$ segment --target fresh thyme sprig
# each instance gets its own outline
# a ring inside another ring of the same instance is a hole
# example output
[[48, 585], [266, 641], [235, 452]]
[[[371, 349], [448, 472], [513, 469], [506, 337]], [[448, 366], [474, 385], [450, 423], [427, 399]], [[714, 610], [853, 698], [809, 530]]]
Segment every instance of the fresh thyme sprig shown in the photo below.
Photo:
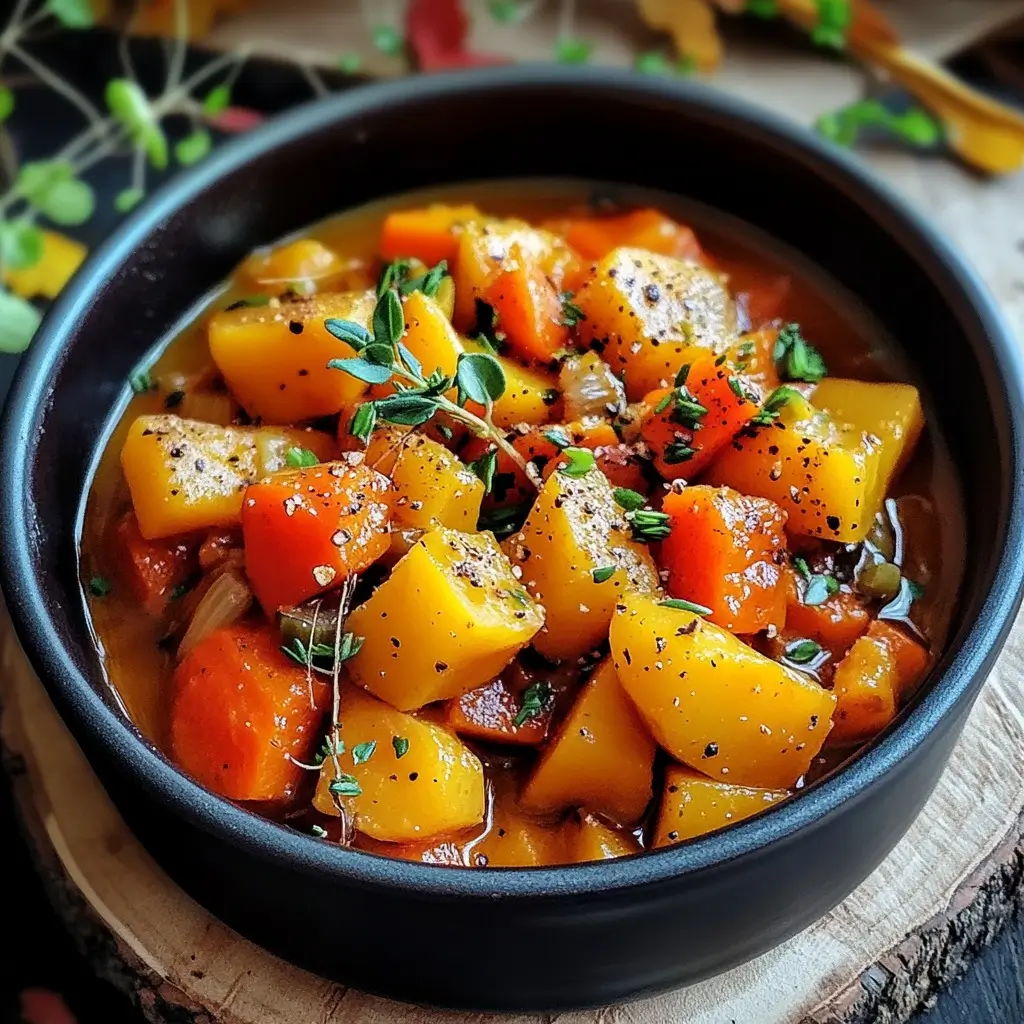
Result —
[[[483, 352], [460, 353], [454, 377], [436, 368], [428, 374], [402, 341], [405, 327], [400, 294], [419, 289], [427, 293], [437, 290], [446, 268], [443, 262], [418, 277], [408, 280], [405, 270], [391, 263], [381, 276], [378, 301], [372, 317], [372, 331], [353, 321], [331, 318], [325, 320], [325, 330], [357, 351], [355, 357], [330, 360], [327, 365], [374, 386], [392, 382], [396, 393], [360, 404], [350, 424], [350, 433], [366, 441], [378, 420], [413, 427], [422, 426], [441, 411], [466, 425], [477, 436], [492, 442], [513, 461], [536, 486], [537, 482], [526, 461], [493, 422], [493, 405], [506, 389], [504, 369], [493, 355]], [[483, 415], [476, 415], [465, 407], [471, 401], [483, 407]], [[454, 387], [458, 395], [454, 402], [447, 395]]]

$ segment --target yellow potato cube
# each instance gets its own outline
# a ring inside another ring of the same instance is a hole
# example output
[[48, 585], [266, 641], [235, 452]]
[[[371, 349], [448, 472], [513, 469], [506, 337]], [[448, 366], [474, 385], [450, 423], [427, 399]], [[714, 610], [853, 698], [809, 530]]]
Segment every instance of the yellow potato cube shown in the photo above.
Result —
[[565, 826], [566, 836], [566, 844], [570, 862], [579, 863], [612, 859], [642, 852], [642, 848], [636, 837], [629, 831], [613, 828], [591, 814], [584, 814], [578, 823], [569, 823]]
[[547, 479], [520, 532], [507, 539], [504, 546], [514, 564], [522, 567], [522, 580], [533, 597], [546, 608], [545, 629], [534, 639], [534, 647], [546, 657], [557, 660], [575, 658], [598, 647], [606, 638], [615, 605], [628, 590], [655, 592], [659, 587], [656, 567], [646, 546], [633, 540], [606, 477], [595, 468], [582, 477], [571, 477], [558, 470]]
[[[557, 398], [556, 380], [553, 374], [543, 370], [526, 367], [517, 360], [498, 355], [496, 359], [504, 371], [506, 382], [505, 392], [493, 403], [492, 415], [494, 423], [499, 427], [506, 430], [523, 423], [534, 425], [546, 423], [551, 419], [552, 407]], [[465, 343], [467, 351], [487, 351], [478, 343], [468, 339]], [[479, 408], [470, 403], [470, 409], [479, 412]]]
[[882, 447], [860, 430], [846, 428], [801, 398], [795, 398], [782, 407], [779, 418], [770, 425], [748, 428], [723, 449], [706, 474], [705, 482], [732, 487], [744, 494], [761, 496], [777, 503], [788, 513], [787, 528], [792, 532], [844, 543], [857, 543], [865, 538], [884, 496]]
[[610, 639], [613, 662], [621, 684], [660, 745], [673, 757], [724, 783], [782, 789], [793, 785], [808, 769], [829, 732], [837, 698], [807, 676], [763, 656], [734, 635], [695, 614], [635, 593], [625, 597], [611, 624]]
[[367, 384], [342, 371], [326, 367], [329, 360], [351, 358], [356, 354], [352, 347], [332, 336], [323, 325], [328, 317], [353, 321], [365, 327], [369, 324], [375, 304], [375, 293], [370, 291], [323, 294], [288, 303], [221, 311], [211, 317], [208, 329], [210, 352], [230, 390], [250, 415], [268, 422], [289, 423], [334, 414], [357, 401], [367, 390]]
[[513, 575], [511, 565], [491, 534], [471, 534], [440, 528], [425, 535], [394, 568], [386, 581], [348, 617], [348, 629], [365, 639], [362, 649], [346, 666], [353, 681], [402, 710], [410, 710], [438, 700], [458, 697], [495, 677], [534, 636], [543, 624], [544, 612]]
[[406, 332], [401, 340], [420, 363], [425, 377], [436, 369], [441, 369], [447, 376], [455, 376], [458, 357], [464, 350], [463, 341], [452, 326], [450, 320], [436, 300], [417, 290], [412, 292], [404, 301], [403, 308]]
[[625, 370], [625, 387], [629, 401], [639, 401], [649, 392], [671, 384], [680, 368], [694, 357], [694, 350], [725, 351], [737, 332], [735, 305], [720, 274], [683, 259], [654, 254], [642, 249], [617, 248], [598, 262], [574, 300], [587, 317], [580, 325], [580, 338], [586, 343], [597, 347], [616, 374]]
[[397, 529], [430, 529], [439, 525], [469, 532], [475, 531], [485, 490], [480, 479], [440, 443], [419, 433], [384, 428], [373, 432], [366, 454], [366, 462], [375, 469], [391, 478], [396, 492], [393, 521]]
[[711, 832], [748, 817], [777, 803], [790, 795], [787, 790], [751, 788], [713, 780], [689, 768], [674, 766], [666, 771], [663, 797], [653, 847], [667, 846]]
[[[481, 762], [452, 732], [397, 710], [354, 687], [345, 687], [341, 699], [340, 732], [345, 748], [339, 759], [342, 774], [352, 777], [361, 792], [355, 796], [341, 795], [352, 790], [351, 781], [336, 795], [358, 831], [381, 841], [398, 842], [426, 839], [481, 823], [486, 811], [485, 782]], [[339, 814], [331, 788], [338, 775], [333, 757], [324, 759], [313, 803], [318, 812], [335, 815]]]
[[656, 745], [619, 683], [610, 659], [605, 659], [581, 691], [553, 740], [547, 745], [522, 794], [521, 803], [525, 809], [540, 812], [559, 812], [572, 807], [581, 807], [603, 814], [624, 825], [633, 824], [641, 817], [652, 796], [652, 769]]

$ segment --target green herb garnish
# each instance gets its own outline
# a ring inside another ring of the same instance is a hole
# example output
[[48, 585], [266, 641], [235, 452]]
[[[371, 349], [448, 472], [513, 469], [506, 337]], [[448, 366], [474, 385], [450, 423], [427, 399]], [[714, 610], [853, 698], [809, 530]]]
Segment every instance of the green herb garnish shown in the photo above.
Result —
[[478, 459], [468, 463], [468, 467], [483, 483], [487, 494], [491, 493], [497, 464], [498, 449], [492, 448], [483, 453]]
[[329, 791], [334, 794], [345, 797], [357, 797], [362, 795], [362, 790], [357, 780], [350, 774], [343, 773], [330, 781], [329, 786]]
[[798, 665], [805, 665], [813, 661], [821, 655], [822, 651], [821, 645], [812, 640], [802, 639], [791, 642], [785, 646], [783, 655], [786, 660]]
[[395, 753], [396, 759], [400, 759], [408, 753], [409, 747], [409, 738], [396, 736], [392, 738], [392, 745]]
[[561, 325], [568, 327], [574, 327], [586, 319], [584, 311], [576, 304], [572, 300], [573, 296], [571, 292], [566, 292], [562, 294], [562, 310]]
[[313, 824], [310, 829], [312, 836], [322, 839], [328, 836], [327, 830], [318, 824]]
[[561, 452], [560, 459], [564, 457], [568, 461], [566, 465], [559, 465], [558, 472], [572, 478], [580, 478], [585, 476], [597, 465], [593, 452], [586, 448], [568, 447]]
[[609, 565], [593, 569], [591, 573], [594, 582], [598, 584], [605, 582], [613, 576], [616, 570], [617, 566], [613, 565]]
[[132, 391], [136, 394], [142, 394], [154, 389], [155, 385], [149, 372], [147, 371], [140, 371], [129, 377], [129, 383]]
[[640, 493], [630, 489], [629, 488], [615, 488], [613, 493], [614, 499], [619, 506], [627, 511], [635, 511], [642, 508], [646, 503], [647, 499]]
[[352, 759], [354, 764], [357, 765], [367, 762], [372, 756], [376, 749], [376, 740], [372, 740], [355, 745], [352, 749]]
[[544, 432], [543, 437], [560, 451], [572, 446], [572, 441], [568, 435], [559, 427], [552, 427]]
[[113, 590], [112, 585], [107, 578], [100, 576], [94, 576], [89, 581], [88, 587], [91, 594], [95, 597], [103, 597], [108, 595]]
[[819, 352], [801, 336], [799, 324], [791, 323], [779, 331], [774, 347], [773, 358], [780, 376], [784, 380], [817, 383], [826, 375], [827, 369], [824, 361]]
[[523, 692], [519, 710], [514, 720], [514, 726], [521, 727], [526, 721], [537, 717], [543, 713], [553, 694], [553, 689], [549, 681], [540, 681], [532, 684]]
[[794, 388], [782, 384], [769, 395], [760, 411], [751, 420], [751, 424], [758, 426], [769, 426], [777, 420], [782, 410], [791, 400], [803, 398], [802, 394]]
[[285, 458], [286, 465], [292, 468], [307, 468], [317, 465], [320, 461], [316, 454], [307, 449], [296, 447], [290, 447], [287, 452]]
[[696, 453], [696, 449], [682, 442], [670, 442], [665, 447], [663, 454], [664, 461], [668, 464], [672, 465], [681, 463], [691, 460]]
[[711, 615], [712, 609], [702, 605], [682, 599], [674, 598], [670, 598], [658, 602], [659, 606], [690, 612], [702, 616]]
[[663, 540], [671, 534], [671, 525], [670, 518], [667, 514], [647, 509], [640, 509], [627, 513], [626, 518], [630, 525], [634, 539], [642, 542], [649, 543]]

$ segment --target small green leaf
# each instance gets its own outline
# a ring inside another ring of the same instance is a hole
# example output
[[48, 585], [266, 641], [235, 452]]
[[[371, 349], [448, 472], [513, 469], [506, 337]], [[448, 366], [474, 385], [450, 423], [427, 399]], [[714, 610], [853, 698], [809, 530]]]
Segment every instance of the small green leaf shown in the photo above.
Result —
[[355, 52], [348, 52], [338, 56], [337, 65], [340, 71], [349, 75], [358, 73], [362, 67], [362, 58], [360, 54]]
[[409, 738], [396, 736], [392, 738], [392, 745], [395, 753], [396, 759], [400, 759], [408, 753], [409, 747]]
[[141, 370], [132, 375], [129, 379], [129, 384], [134, 394], [142, 394], [154, 390], [156, 386], [150, 374], [147, 370]]
[[46, 0], [45, 9], [62, 23], [64, 27], [74, 29], [85, 29], [93, 27], [96, 19], [90, 0]]
[[820, 353], [801, 336], [799, 324], [790, 323], [779, 331], [772, 356], [782, 380], [818, 383], [827, 373], [827, 367]]
[[210, 151], [212, 147], [212, 138], [209, 132], [204, 129], [198, 129], [177, 142], [174, 148], [175, 158], [181, 166], [191, 166], [205, 157]]
[[329, 318], [324, 321], [325, 329], [333, 336], [349, 345], [358, 352], [373, 341], [373, 337], [367, 329], [361, 325], [352, 321], [334, 318]]
[[572, 37], [562, 37], [557, 41], [555, 53], [555, 57], [558, 62], [570, 64], [584, 64], [589, 61], [593, 48], [592, 44], [584, 40]]
[[15, 107], [15, 96], [13, 91], [7, 86], [0, 84], [0, 124], [8, 119], [13, 112]]
[[712, 610], [708, 607], [683, 599], [671, 598], [657, 602], [661, 606], [689, 612], [702, 616], [710, 615]]
[[519, 710], [514, 720], [515, 727], [520, 727], [528, 720], [539, 716], [544, 712], [553, 695], [553, 689], [549, 681], [540, 681], [530, 685], [523, 691]]
[[377, 286], [377, 298], [380, 299], [388, 289], [400, 285], [405, 281], [410, 265], [410, 260], [403, 258], [399, 258], [387, 264], [382, 271]]
[[893, 133], [916, 146], [925, 148], [937, 145], [943, 138], [943, 131], [941, 123], [920, 107], [912, 107], [900, 115], [895, 115], [890, 119], [888, 126]]
[[443, 279], [447, 275], [448, 266], [446, 260], [442, 260], [437, 264], [422, 274], [404, 281], [400, 285], [400, 290], [403, 295], [407, 295], [418, 289], [431, 298], [435, 296]]
[[44, 248], [44, 238], [41, 230], [28, 220], [20, 218], [12, 221], [0, 221], [0, 262], [9, 269], [22, 269], [33, 266], [42, 259]]
[[112, 114], [128, 132], [133, 142], [144, 150], [152, 165], [159, 170], [166, 169], [169, 161], [169, 149], [167, 139], [156, 118], [149, 100], [139, 85], [130, 79], [118, 78], [107, 82], [105, 93], [106, 103]]
[[399, 425], [418, 426], [428, 421], [437, 410], [436, 400], [422, 395], [398, 393], [375, 401], [379, 418]]
[[319, 464], [320, 460], [315, 453], [307, 449], [296, 447], [290, 447], [287, 452], [285, 458], [286, 465], [292, 468], [308, 468]]
[[784, 649], [783, 655], [785, 659], [795, 664], [802, 665], [810, 663], [822, 653], [822, 647], [816, 642], [807, 638], [790, 642]]
[[8, 292], [0, 291], [0, 352], [11, 354], [21, 353], [26, 350], [41, 320], [39, 312], [27, 301]]
[[365, 347], [360, 354], [363, 359], [380, 366], [385, 366], [393, 369], [394, 363], [394, 350], [390, 345], [384, 344], [375, 341]]
[[310, 826], [310, 832], [313, 837], [320, 839], [327, 838], [328, 836], [328, 831], [320, 825], [315, 823]]
[[389, 56], [396, 57], [402, 52], [404, 45], [404, 39], [400, 30], [394, 26], [386, 25], [376, 25], [371, 28], [371, 35], [374, 46], [381, 52]]
[[372, 756], [376, 749], [376, 740], [369, 741], [355, 745], [352, 750], [352, 759], [354, 764], [358, 765], [367, 762]]
[[807, 584], [802, 597], [802, 604], [809, 606], [817, 606], [825, 603], [830, 595], [828, 583], [829, 577], [819, 574], [812, 574], [807, 579]]
[[520, 0], [488, 0], [487, 5], [488, 12], [495, 21], [505, 24], [518, 22], [522, 19], [526, 9]]
[[377, 415], [375, 402], [365, 402], [358, 407], [352, 418], [349, 427], [349, 434], [367, 444], [376, 425]]
[[400, 342], [397, 346], [400, 358], [407, 368], [414, 376], [422, 378], [422, 366], [418, 359], [411, 352], [406, 345]]
[[580, 478], [585, 476], [597, 465], [593, 452], [586, 448], [566, 447], [559, 457], [559, 463], [564, 459], [568, 460], [566, 466], [559, 465], [558, 472], [571, 478]]
[[671, 523], [669, 515], [665, 513], [647, 509], [639, 509], [626, 515], [630, 524], [633, 538], [644, 543], [650, 543], [666, 539], [671, 533]]
[[591, 573], [594, 583], [598, 584], [608, 581], [614, 574], [617, 568], [614, 564], [593, 569]]
[[136, 187], [130, 187], [120, 191], [115, 197], [114, 202], [115, 210], [122, 213], [127, 213], [142, 201], [145, 194], [143, 189]]
[[616, 502], [620, 507], [627, 511], [635, 511], [640, 509], [646, 504], [646, 500], [645, 496], [631, 489], [618, 487], [614, 489], [613, 495]]
[[345, 359], [332, 359], [327, 364], [327, 368], [340, 370], [360, 380], [370, 384], [383, 384], [392, 378], [392, 367], [379, 365], [358, 357]]
[[493, 355], [486, 353], [463, 353], [458, 357], [456, 378], [459, 388], [471, 400], [479, 404], [487, 406], [498, 399], [505, 392], [506, 382], [504, 371]]
[[88, 584], [90, 593], [96, 597], [102, 597], [108, 595], [112, 590], [112, 584], [104, 576], [95, 576], [90, 579]]
[[751, 419], [752, 424], [760, 426], [769, 426], [778, 418], [782, 409], [790, 402], [803, 397], [799, 391], [787, 385], [781, 385], [770, 394], [764, 403], [760, 412]]
[[777, 0], [747, 0], [744, 8], [745, 12], [764, 19], [770, 19], [778, 16], [778, 11]]
[[62, 226], [72, 226], [82, 224], [90, 218], [95, 208], [95, 194], [91, 185], [79, 179], [71, 179], [55, 183], [46, 198], [45, 204], [40, 205], [41, 211], [55, 223]]
[[653, 75], [665, 75], [670, 69], [670, 65], [663, 52], [657, 51], [646, 51], [638, 55], [634, 62], [634, 69], [642, 74]]
[[357, 780], [352, 776], [343, 772], [341, 775], [331, 780], [329, 784], [329, 788], [330, 792], [343, 797], [357, 797], [362, 795], [362, 790]]
[[543, 434], [544, 438], [561, 451], [572, 446], [572, 440], [562, 428], [556, 426], [548, 429]]
[[572, 301], [572, 293], [567, 292], [562, 294], [562, 310], [561, 325], [569, 327], [574, 327], [587, 319], [583, 309]]
[[478, 458], [468, 464], [468, 468], [483, 482], [486, 495], [491, 492], [497, 464], [497, 452], [496, 448], [491, 448]]
[[393, 290], [387, 289], [380, 297], [374, 309], [372, 327], [374, 339], [377, 343], [393, 346], [400, 340], [404, 332], [404, 315], [399, 297]]
[[203, 99], [202, 106], [203, 113], [209, 117], [215, 117], [227, 109], [231, 101], [231, 88], [226, 84], [221, 84], [212, 88]]

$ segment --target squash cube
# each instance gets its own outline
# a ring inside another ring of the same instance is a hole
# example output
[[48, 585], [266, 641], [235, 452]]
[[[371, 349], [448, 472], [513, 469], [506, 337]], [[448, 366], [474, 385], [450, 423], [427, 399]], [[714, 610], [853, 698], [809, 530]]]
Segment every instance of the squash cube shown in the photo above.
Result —
[[658, 573], [646, 546], [631, 539], [630, 531], [604, 474], [593, 468], [583, 477], [571, 477], [560, 471], [553, 472], [544, 485], [521, 530], [504, 543], [514, 564], [522, 568], [522, 580], [532, 596], [546, 608], [545, 628], [534, 640], [534, 647], [547, 658], [555, 660], [575, 658], [600, 646], [605, 641], [615, 605], [627, 591], [653, 592], [658, 589]]
[[629, 831], [614, 828], [592, 815], [584, 813], [578, 823], [570, 823], [566, 825], [566, 843], [570, 862], [579, 863], [618, 858], [642, 852], [642, 848], [636, 837]]
[[769, 788], [791, 787], [807, 770], [829, 733], [836, 697], [804, 675], [765, 657], [725, 630], [688, 611], [675, 608], [640, 594], [626, 595], [610, 626], [611, 653], [619, 680], [659, 744], [675, 758], [723, 782]]
[[456, 697], [495, 677], [534, 636], [544, 623], [544, 611], [513, 575], [511, 566], [491, 534], [469, 534], [441, 527], [426, 534], [394, 568], [386, 581], [348, 617], [348, 629], [366, 639], [360, 651], [346, 666], [352, 679], [376, 696], [405, 711], [439, 700]]
[[483, 822], [486, 808], [485, 782], [481, 762], [459, 739], [439, 726], [405, 714], [354, 687], [345, 687], [341, 699], [340, 735], [346, 749], [339, 757], [342, 774], [351, 776], [361, 793], [353, 797], [330, 791], [337, 775], [333, 757], [327, 756], [323, 762], [313, 803], [318, 812], [337, 816], [336, 797], [359, 831], [381, 841], [402, 842], [425, 839]]
[[790, 795], [786, 789], [766, 789], [746, 787], [710, 779], [692, 769], [673, 765], [666, 772], [663, 797], [653, 845], [656, 849], [712, 832], [748, 817], [777, 803]]
[[583, 688], [554, 738], [547, 746], [523, 790], [521, 803], [524, 808], [539, 812], [559, 812], [571, 807], [580, 807], [605, 815], [622, 824], [634, 824], [642, 815], [652, 796], [652, 769], [656, 745], [619, 683], [610, 660], [606, 659]]

